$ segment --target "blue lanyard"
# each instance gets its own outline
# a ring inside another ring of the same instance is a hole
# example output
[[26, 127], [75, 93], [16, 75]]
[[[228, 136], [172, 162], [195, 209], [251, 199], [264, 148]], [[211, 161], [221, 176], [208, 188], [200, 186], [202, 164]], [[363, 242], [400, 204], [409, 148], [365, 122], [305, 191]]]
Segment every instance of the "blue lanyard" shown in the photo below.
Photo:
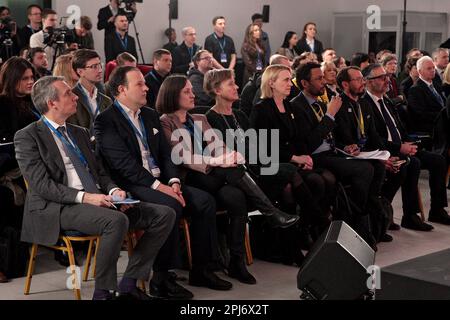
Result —
[[32, 25], [27, 25], [27, 26], [31, 31], [33, 35], [35, 33], [39, 31], [35, 31], [31, 26]]
[[153, 72], [153, 70], [149, 73], [151, 77], [161, 85], [162, 82], [159, 80]]
[[[83, 96], [86, 104], [88, 105], [90, 113], [92, 113], [92, 106], [90, 103], [89, 97], [86, 94], [81, 84], [78, 81], [77, 85], [76, 85], [79, 90]], [[100, 94], [101, 93], [97, 93], [98, 100], [97, 101], [97, 107], [95, 113], [93, 114], [94, 118], [100, 111], [100, 106], [102, 102], [102, 98]]]
[[190, 59], [192, 62], [193, 55], [194, 47], [190, 47], [190, 49], [188, 46], [189, 57], [190, 55]]
[[138, 136], [147, 152], [148, 151], [150, 151], [149, 145], [147, 139], [147, 133], [141, 116], [139, 116], [141, 131], [142, 129], [142, 133], [138, 130], [129, 117], [125, 111], [116, 100], [114, 104], [119, 110], [128, 122], [137, 136]]
[[222, 39], [223, 39], [223, 44], [219, 39], [215, 33], [214, 32], [214, 36], [218, 42], [220, 47], [223, 53], [224, 52], [225, 52], [226, 41], [225, 34]]
[[127, 50], [128, 46], [128, 36], [129, 35], [125, 34], [125, 37], [123, 41], [119, 33], [116, 30], [116, 35], [121, 43], [123, 48], [126, 50]]
[[[68, 141], [62, 134], [51, 125], [45, 117], [41, 117], [43, 121], [49, 129], [56, 135], [65, 146], [76, 154], [79, 158], [85, 167], [88, 167], [88, 163], [81, 151], [75, 143], [73, 144]], [[68, 130], [67, 129], [67, 133], [70, 137], [70, 134]], [[71, 137], [72, 141], [74, 141], [73, 137], [72, 139]]]
[[202, 138], [202, 134], [201, 131], [197, 126], [191, 117], [187, 116], [186, 122], [184, 126], [189, 132], [194, 141], [194, 142], [197, 146], [198, 150], [193, 149], [195, 150], [193, 151], [199, 151], [201, 154], [203, 150]]

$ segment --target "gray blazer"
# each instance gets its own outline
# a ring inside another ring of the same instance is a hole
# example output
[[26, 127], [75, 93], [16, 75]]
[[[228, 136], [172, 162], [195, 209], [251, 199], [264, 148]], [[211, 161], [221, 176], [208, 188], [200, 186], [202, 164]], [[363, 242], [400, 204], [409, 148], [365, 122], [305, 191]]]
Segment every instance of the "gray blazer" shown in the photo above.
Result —
[[[60, 213], [62, 208], [67, 205], [74, 205], [78, 190], [71, 188], [67, 186], [68, 180], [64, 164], [60, 152], [51, 132], [42, 120], [40, 120], [17, 132], [14, 138], [16, 157], [21, 171], [28, 184], [28, 191], [25, 203], [22, 230], [21, 241], [46, 245], [54, 245], [57, 241], [60, 231]], [[96, 160], [95, 156], [90, 146], [90, 135], [86, 129], [73, 125], [67, 124], [67, 128], [86, 159], [95, 181], [105, 194], [116, 186], [107, 175], [100, 162]]]

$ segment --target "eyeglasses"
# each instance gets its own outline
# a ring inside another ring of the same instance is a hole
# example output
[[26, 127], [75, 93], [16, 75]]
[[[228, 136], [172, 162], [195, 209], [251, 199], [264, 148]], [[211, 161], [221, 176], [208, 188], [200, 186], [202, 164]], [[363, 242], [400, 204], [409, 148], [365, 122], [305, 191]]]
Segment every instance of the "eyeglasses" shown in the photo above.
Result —
[[382, 74], [378, 76], [370, 77], [366, 78], [366, 80], [374, 80], [379, 79], [384, 80], [389, 76], [386, 74]]
[[357, 78], [351, 79], [349, 80], [351, 81], [363, 82], [366, 80], [362, 77]]
[[214, 58], [208, 56], [207, 57], [203, 57], [198, 60], [205, 60], [210, 61]]
[[91, 66], [87, 66], [84, 68], [94, 69], [99, 70], [97, 69], [102, 69], [102, 64], [100, 63], [96, 63], [98, 64], [89, 65]]

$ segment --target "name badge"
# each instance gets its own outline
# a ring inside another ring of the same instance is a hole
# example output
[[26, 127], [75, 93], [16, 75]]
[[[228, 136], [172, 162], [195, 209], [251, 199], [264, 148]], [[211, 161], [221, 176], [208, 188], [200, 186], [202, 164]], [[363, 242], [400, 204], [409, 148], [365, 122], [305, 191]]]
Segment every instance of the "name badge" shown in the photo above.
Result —
[[262, 71], [263, 67], [262, 60], [260, 59], [258, 59], [256, 63], [256, 70], [258, 71]]
[[221, 53], [220, 58], [220, 62], [223, 63], [227, 63], [227, 57], [226, 53], [222, 52], [224, 53]]
[[351, 113], [352, 111], [352, 109], [350, 108], [348, 108], [348, 112]]

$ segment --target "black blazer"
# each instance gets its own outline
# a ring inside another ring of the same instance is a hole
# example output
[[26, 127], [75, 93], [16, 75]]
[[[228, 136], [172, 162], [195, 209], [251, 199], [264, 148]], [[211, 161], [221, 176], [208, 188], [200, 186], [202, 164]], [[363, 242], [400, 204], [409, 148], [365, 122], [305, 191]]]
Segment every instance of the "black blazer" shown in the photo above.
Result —
[[[156, 179], [143, 166], [141, 153], [138, 141], [135, 133], [127, 120], [116, 106], [113, 105], [98, 115], [94, 123], [97, 151], [104, 161], [105, 165], [109, 170], [114, 180], [125, 190], [133, 191], [133, 187], [142, 186], [150, 188]], [[171, 148], [162, 130], [158, 114], [153, 110], [146, 107], [142, 107], [140, 116], [143, 120], [147, 133], [147, 137], [151, 153], [161, 171], [161, 176], [158, 180], [167, 184], [170, 179], [179, 177], [177, 168], [173, 163], [171, 159]]]
[[106, 63], [110, 61], [115, 60], [118, 55], [124, 52], [127, 52], [133, 55], [137, 60], [138, 58], [136, 48], [135, 39], [131, 36], [127, 34], [128, 39], [127, 48], [125, 49], [115, 32], [112, 32], [105, 36], [105, 51]]
[[156, 101], [160, 88], [162, 84], [165, 79], [165, 77], [160, 76], [157, 71], [153, 69], [145, 76], [145, 80], [146, 84], [149, 89], [147, 92], [147, 106], [153, 108], [155, 108]]
[[280, 163], [290, 163], [293, 155], [306, 154], [306, 147], [301, 145], [298, 138], [299, 132], [296, 124], [294, 112], [293, 112], [288, 100], [283, 101], [288, 116], [284, 119], [278, 110], [275, 101], [271, 98], [260, 100], [260, 102], [252, 109], [250, 120], [251, 128], [258, 129], [268, 129], [268, 141], [262, 141], [259, 137], [258, 142], [258, 150], [267, 146], [269, 156], [271, 153], [271, 147], [270, 138], [273, 130], [279, 130], [279, 147]]
[[[388, 150], [392, 155], [398, 156], [400, 152], [401, 143], [395, 143], [391, 141], [388, 141], [388, 130], [383, 116], [377, 107], [375, 103], [371, 97], [366, 93], [359, 101], [361, 105], [365, 105], [369, 109], [371, 109], [373, 114], [373, 118], [376, 130], [382, 141], [384, 145], [384, 149]], [[389, 98], [385, 97], [384, 99], [384, 103], [393, 118], [399, 132], [402, 142], [408, 141], [408, 135], [406, 129], [399, 116], [395, 107]]]
[[[420, 79], [410, 88], [408, 98], [408, 115], [411, 122], [411, 130], [417, 132], [432, 133], [435, 120], [443, 107], [440, 104], [425, 82]], [[444, 103], [446, 98], [442, 96]]]
[[[301, 93], [291, 101], [291, 104], [295, 117], [296, 122], [299, 129], [299, 139], [302, 140], [307, 149], [308, 154], [312, 154], [323, 142], [323, 140], [327, 138], [328, 134], [332, 132], [335, 127], [335, 121], [328, 116], [324, 116], [320, 122], [318, 120], [310, 106], [310, 105], [303, 93]], [[318, 102], [324, 114], [327, 112], [327, 108], [322, 102]]]
[[[301, 54], [304, 52], [311, 52], [311, 48], [309, 46], [306, 41], [306, 38], [299, 40], [295, 48], [296, 52], [297, 52], [299, 56]], [[314, 52], [317, 56], [320, 62], [321, 58], [322, 60], [323, 44], [319, 40], [315, 39], [314, 46]]]
[[[74, 189], [67, 186], [68, 180], [64, 163], [57, 145], [50, 130], [43, 121], [40, 120], [17, 132], [14, 139], [16, 154], [20, 169], [29, 186], [25, 204], [21, 240], [27, 242], [53, 246], [57, 241], [60, 231], [60, 214], [63, 206], [76, 204], [75, 200], [79, 190]], [[67, 129], [85, 157], [95, 182], [99, 185], [104, 194], [108, 194], [111, 189], [117, 187], [106, 173], [101, 162], [97, 160], [91, 147], [90, 136], [87, 129], [66, 123]]]
[[[97, 29], [101, 30], [105, 29], [105, 36], [115, 30], [115, 27], [113, 23], [107, 21], [113, 16], [113, 14], [109, 6], [110, 5], [107, 5], [99, 10], [98, 14], [98, 18]], [[119, 13], [123, 14], [125, 13], [123, 9], [119, 7]], [[132, 17], [134, 18], [136, 13], [132, 13]]]
[[[358, 144], [359, 140], [358, 135], [359, 129], [355, 114], [358, 114], [356, 107], [356, 103], [345, 94], [341, 94], [342, 100], [342, 106], [335, 118], [336, 122], [335, 135], [336, 144], [338, 148], [342, 148], [348, 145], [354, 144]], [[372, 110], [365, 104], [360, 104], [361, 109], [363, 116], [367, 141], [362, 151], [369, 151], [379, 149], [383, 149], [383, 143], [381, 137], [379, 136], [375, 127]]]
[[190, 56], [188, 47], [186, 46], [185, 42], [183, 42], [173, 50], [172, 55], [173, 60], [171, 72], [186, 75], [189, 69], [189, 65], [192, 60], [191, 59], [196, 53], [198, 51], [202, 48], [194, 43], [193, 48], [193, 53], [192, 57]]

